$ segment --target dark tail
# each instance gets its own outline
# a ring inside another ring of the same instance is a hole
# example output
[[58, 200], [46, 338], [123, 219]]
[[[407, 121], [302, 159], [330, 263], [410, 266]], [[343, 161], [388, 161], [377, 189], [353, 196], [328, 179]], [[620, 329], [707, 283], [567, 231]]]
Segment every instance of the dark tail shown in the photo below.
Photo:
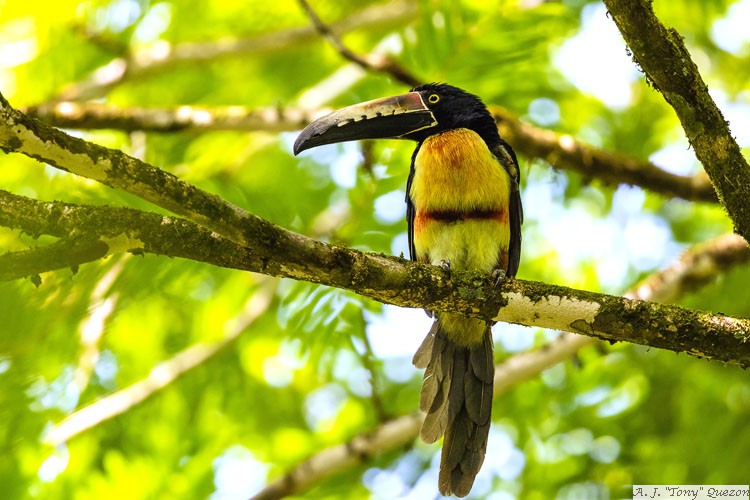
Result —
[[[427, 414], [421, 430], [421, 438], [428, 443], [433, 443], [445, 434], [440, 467], [439, 488], [441, 495], [467, 496], [484, 459], [490, 423], [493, 391], [494, 367], [493, 347], [489, 324], [485, 324], [481, 342], [468, 348], [450, 340], [446, 334], [443, 322], [438, 318], [433, 324], [427, 336], [412, 360], [416, 367], [425, 369], [419, 407]], [[477, 328], [479, 320], [465, 319], [469, 327]], [[451, 317], [451, 328], [458, 322]]]

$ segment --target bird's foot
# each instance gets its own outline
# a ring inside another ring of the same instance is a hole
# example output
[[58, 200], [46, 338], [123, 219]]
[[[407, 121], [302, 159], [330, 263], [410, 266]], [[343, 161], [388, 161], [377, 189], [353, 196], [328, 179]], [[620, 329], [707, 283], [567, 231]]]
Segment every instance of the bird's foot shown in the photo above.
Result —
[[446, 278], [450, 278], [451, 272], [451, 265], [449, 260], [440, 260], [438, 264], [437, 265], [442, 268]]
[[497, 287], [503, 283], [507, 278], [507, 274], [505, 270], [501, 269], [494, 269], [491, 274], [493, 278], [494, 282], [494, 287]]

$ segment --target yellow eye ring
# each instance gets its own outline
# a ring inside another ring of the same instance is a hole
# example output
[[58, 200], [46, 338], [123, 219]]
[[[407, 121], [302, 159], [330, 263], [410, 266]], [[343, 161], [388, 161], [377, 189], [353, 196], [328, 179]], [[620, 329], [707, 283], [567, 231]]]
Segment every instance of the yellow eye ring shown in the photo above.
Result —
[[428, 102], [432, 104], [435, 104], [440, 101], [440, 96], [437, 94], [431, 94], [428, 98]]

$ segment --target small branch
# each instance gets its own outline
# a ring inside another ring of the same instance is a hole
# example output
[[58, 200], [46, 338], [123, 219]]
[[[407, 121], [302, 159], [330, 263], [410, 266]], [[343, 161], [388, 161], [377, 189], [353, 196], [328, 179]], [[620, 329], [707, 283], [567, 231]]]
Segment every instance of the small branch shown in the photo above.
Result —
[[73, 129], [115, 129], [127, 131], [139, 130], [161, 132], [192, 131], [254, 131], [279, 132], [300, 130], [312, 121], [331, 110], [323, 109], [314, 111], [292, 108], [275, 107], [252, 109], [240, 106], [220, 107], [181, 106], [174, 108], [143, 108], [139, 107], [119, 108], [110, 105], [92, 102], [80, 103], [67, 101], [36, 106], [23, 110], [28, 116], [39, 119], [52, 126]]
[[644, 72], [648, 81], [661, 92], [665, 99], [674, 109], [698, 158], [703, 165], [716, 190], [721, 203], [725, 206], [737, 232], [750, 242], [750, 205], [747, 201], [750, 197], [750, 167], [743, 156], [723, 116], [711, 97], [680, 35], [673, 29], [668, 29], [656, 18], [650, 0], [603, 0], [629, 47], [636, 62]]
[[81, 20], [68, 25], [71, 32], [102, 51], [114, 54], [122, 54], [126, 53], [128, 49], [127, 42], [115, 36], [108, 32], [97, 31], [88, 26], [85, 21]]
[[[241, 229], [249, 224], [259, 229], [269, 223], [218, 197], [181, 180], [175, 176], [119, 151], [92, 144], [34, 120], [16, 110], [0, 95], [0, 149], [6, 152], [17, 152], [38, 160], [65, 171], [94, 180], [111, 187], [124, 190], [173, 212], [187, 217], [199, 224], [204, 224], [233, 241], [243, 244], [250, 236]], [[293, 239], [293, 232], [287, 234]], [[258, 237], [257, 233], [249, 238]]]
[[[293, 234], [264, 221], [259, 234], [241, 246], [189, 221], [123, 208], [79, 206], [57, 202], [44, 203], [0, 191], [0, 224], [21, 228], [34, 234], [61, 236], [74, 233], [86, 238], [97, 237], [103, 243], [101, 255], [127, 251], [147, 252], [191, 259], [220, 266], [307, 281], [345, 289], [384, 303], [456, 313], [481, 318], [578, 333], [610, 341], [626, 341], [746, 366], [750, 364], [750, 320], [630, 299], [523, 280], [509, 280], [497, 288], [491, 278], [476, 272], [453, 272], [448, 279], [440, 268], [385, 255], [368, 253], [326, 244], [297, 235], [291, 242], [285, 234]], [[252, 234], [258, 227], [246, 227], [246, 234]]]
[[[117, 108], [104, 104], [63, 102], [32, 107], [24, 110], [31, 116], [57, 127], [80, 129], [112, 128], [129, 131], [140, 130], [163, 132], [186, 131], [216, 131], [229, 130], [278, 132], [299, 130], [315, 119], [330, 111], [327, 107], [313, 111], [294, 108], [267, 108], [249, 109], [241, 106], [225, 107], [209, 107], [182, 106], [175, 108]], [[540, 158], [557, 168], [577, 172], [585, 176], [601, 179], [603, 183], [636, 185], [668, 197], [678, 197], [693, 201], [717, 202], [713, 187], [704, 174], [687, 177], [672, 174], [660, 169], [651, 163], [604, 150], [579, 142], [571, 136], [540, 128], [525, 123], [503, 108], [491, 104], [490, 108], [499, 125], [501, 135], [510, 142], [518, 153], [528, 158]], [[368, 142], [363, 142], [365, 168], [368, 164]]]
[[[94, 99], [105, 95], [113, 88], [125, 82], [165, 72], [181, 64], [192, 64], [217, 60], [228, 57], [236, 57], [275, 51], [312, 42], [318, 36], [314, 28], [307, 26], [279, 31], [246, 39], [225, 39], [208, 42], [187, 42], [171, 45], [166, 42], [158, 43], [150, 49], [145, 49], [132, 54], [126, 58], [117, 58], [93, 71], [89, 77], [64, 89], [52, 102], [65, 101], [80, 101]], [[406, 0], [397, 0], [392, 2], [370, 6], [332, 25], [339, 34], [361, 29], [379, 29], [400, 25], [413, 19], [417, 13], [417, 4]]]
[[[21, 251], [11, 252], [0, 255], [0, 281], [7, 281], [36, 276], [42, 273], [55, 270], [71, 268], [74, 273], [79, 265], [97, 260], [106, 256], [109, 250], [108, 245], [97, 239], [88, 239], [84, 240], [62, 240], [45, 246], [33, 248]], [[2, 225], [10, 225], [7, 219]]]
[[579, 142], [571, 136], [544, 129], [537, 128], [523, 122], [506, 110], [498, 106], [489, 107], [498, 122], [501, 135], [511, 144], [516, 151], [528, 158], [540, 158], [554, 167], [577, 172], [587, 177], [596, 178], [607, 184], [621, 184], [634, 185], [668, 197], [679, 197], [687, 200], [709, 202], [717, 202], [716, 194], [711, 184], [704, 174], [690, 177], [672, 174], [657, 167], [650, 162], [639, 160], [617, 153], [604, 150]]
[[375, 428], [372, 432], [358, 436], [344, 444], [324, 449], [298, 465], [283, 477], [268, 486], [257, 494], [253, 496], [251, 500], [273, 500], [282, 498], [307, 489], [315, 483], [327, 477], [366, 461], [373, 456], [405, 445], [413, 441], [420, 429], [423, 417], [420, 413], [414, 413], [384, 423]]
[[368, 62], [361, 58], [345, 46], [337, 35], [333, 31], [330, 26], [324, 23], [306, 0], [298, 0], [298, 2], [311, 21], [316, 31], [333, 45], [342, 57], [358, 65], [364, 69], [368, 69]]
[[117, 292], [110, 292], [111, 288], [124, 266], [125, 259], [120, 259], [98, 280], [91, 294], [86, 315], [79, 325], [78, 330], [78, 335], [80, 339], [80, 351], [73, 379], [73, 383], [79, 394], [84, 392], [89, 383], [91, 376], [100, 357], [100, 348], [99, 343], [104, 333], [107, 321], [114, 311], [119, 296]]
[[[320, 481], [366, 461], [377, 455], [411, 443], [417, 437], [424, 416], [420, 411], [391, 420], [345, 443], [322, 450], [295, 466], [283, 476], [264, 488], [251, 500], [275, 500], [288, 496], [301, 493]], [[644, 300], [660, 301], [667, 298], [677, 298], [689, 290], [694, 290], [713, 281], [717, 276], [699, 271], [692, 266], [715, 269], [720, 273], [730, 267], [750, 261], [750, 251], [742, 239], [733, 235], [726, 235], [706, 244], [700, 245], [687, 252], [672, 266], [649, 277], [630, 291], [627, 296]], [[583, 347], [597, 343], [593, 338], [572, 334], [566, 334], [538, 350], [515, 355], [495, 367], [494, 392], [496, 397], [510, 390], [524, 381], [535, 378], [544, 370], [573, 356]]]
[[732, 268], [750, 261], [750, 248], [745, 240], [741, 236], [734, 234], [727, 234], [708, 242], [697, 245], [682, 255], [678, 261], [668, 268], [661, 272], [653, 274], [637, 285], [626, 297], [643, 300], [647, 300], [665, 303], [671, 303], [709, 283]]
[[191, 259], [223, 267], [238, 269], [262, 269], [265, 265], [262, 257], [190, 221], [126, 208], [83, 206], [58, 202], [41, 202], [0, 190], [0, 225], [23, 231], [36, 236], [44, 234], [62, 238], [75, 238], [62, 240], [44, 247], [0, 255], [0, 277], [6, 280], [13, 279], [78, 265], [123, 252], [146, 253]]
[[174, 382], [188, 371], [199, 366], [220, 352], [238, 338], [240, 334], [249, 328], [255, 320], [266, 312], [274, 295], [276, 281], [269, 281], [252, 294], [236, 323], [225, 335], [223, 339], [212, 343], [198, 343], [180, 352], [168, 360], [156, 365], [145, 378], [102, 398], [70, 415], [49, 430], [43, 439], [46, 444], [57, 446], [98, 425], [127, 411], [151, 397]]
[[317, 32], [331, 44], [343, 58], [356, 64], [366, 70], [388, 74], [398, 81], [403, 83], [411, 87], [415, 87], [420, 84], [420, 80], [415, 77], [405, 68], [394, 61], [380, 55], [368, 54], [364, 56], [360, 56], [345, 46], [341, 40], [330, 26], [323, 22], [306, 0], [297, 0], [310, 19]]
[[378, 421], [382, 422], [387, 420], [388, 415], [382, 400], [380, 383], [374, 353], [366, 331], [366, 320], [363, 313], [360, 315], [361, 323], [361, 328], [358, 328], [358, 336], [362, 342], [364, 351], [360, 353], [356, 350], [364, 367], [368, 371], [370, 378], [372, 408]]

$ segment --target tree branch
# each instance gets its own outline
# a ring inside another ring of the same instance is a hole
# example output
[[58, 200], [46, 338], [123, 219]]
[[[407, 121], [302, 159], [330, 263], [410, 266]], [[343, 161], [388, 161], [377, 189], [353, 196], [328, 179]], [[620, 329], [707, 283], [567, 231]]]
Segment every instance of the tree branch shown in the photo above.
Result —
[[[0, 281], [8, 281], [28, 277], [38, 280], [38, 275], [45, 272], [67, 268], [76, 269], [79, 265], [97, 260], [106, 256], [110, 248], [102, 241], [97, 238], [83, 240], [62, 240], [48, 245], [15, 252], [11, 252], [0, 255]], [[0, 216], [0, 223], [9, 227], [14, 223], [8, 219], [3, 220]], [[0, 210], [3, 210], [1, 196], [7, 192], [0, 191]]]
[[317, 32], [323, 37], [328, 40], [344, 59], [354, 63], [366, 70], [388, 74], [398, 81], [403, 83], [410, 87], [415, 87], [420, 85], [420, 80], [413, 75], [405, 68], [394, 61], [382, 55], [368, 54], [361, 56], [346, 47], [336, 34], [333, 28], [322, 21], [306, 0], [297, 0], [310, 19]]
[[[149, 76], [167, 71], [180, 64], [191, 64], [227, 58], [274, 51], [311, 42], [317, 38], [317, 31], [312, 27], [306, 26], [274, 32], [247, 39], [224, 39], [208, 42], [185, 42], [173, 45], [164, 42], [132, 54], [126, 58], [117, 58], [93, 71], [85, 80], [69, 86], [50, 102], [65, 101], [79, 101], [97, 98], [107, 94], [111, 89], [124, 82]], [[399, 25], [414, 18], [417, 12], [417, 4], [406, 0], [398, 0], [371, 6], [333, 24], [337, 33], [344, 33], [360, 29], [373, 29]]]
[[105, 104], [92, 102], [80, 103], [67, 101], [56, 103], [49, 103], [27, 108], [22, 111], [30, 117], [39, 119], [52, 126], [73, 129], [115, 129], [127, 131], [137, 130], [159, 132], [194, 131], [257, 131], [274, 132], [299, 131], [312, 121], [330, 111], [328, 108], [309, 110], [294, 108], [274, 107], [252, 109], [241, 106], [218, 107], [180, 106], [173, 108], [148, 108], [138, 107], [120, 108]]
[[[199, 131], [220, 131], [225, 130], [282, 132], [299, 130], [331, 109], [324, 108], [313, 111], [293, 108], [265, 108], [249, 109], [241, 106], [213, 107], [182, 106], [175, 108], [116, 108], [107, 104], [63, 102], [26, 108], [26, 113], [51, 125], [64, 128], [89, 129], [111, 128], [129, 131], [137, 130], [171, 132], [184, 130]], [[502, 107], [491, 105], [490, 109], [499, 125], [501, 135], [510, 142], [518, 153], [529, 158], [540, 158], [556, 168], [577, 172], [585, 176], [601, 179], [604, 183], [636, 185], [668, 197], [674, 196], [693, 201], [717, 202], [716, 193], [704, 174], [691, 177], [675, 175], [660, 169], [651, 163], [604, 150], [579, 142], [571, 136], [528, 125]]]
[[659, 168], [652, 163], [601, 149], [579, 142], [571, 136], [535, 127], [525, 123], [500, 106], [489, 106], [499, 125], [501, 136], [511, 144], [516, 151], [528, 158], [540, 158], [556, 168], [578, 172], [585, 176], [599, 179], [606, 184], [624, 184], [638, 186], [668, 197], [678, 197], [693, 201], [718, 202], [714, 188], [704, 174], [689, 177], [672, 174]]
[[186, 372], [197, 367], [220, 352], [238, 338], [240, 334], [249, 328], [255, 320], [267, 311], [276, 289], [276, 281], [269, 281], [252, 294], [231, 330], [227, 331], [221, 340], [210, 343], [197, 343], [181, 351], [171, 358], [155, 366], [146, 377], [126, 387], [104, 397], [76, 411], [47, 431], [43, 439], [46, 444], [57, 446], [92, 428], [101, 423], [125, 412], [154, 395], [171, 384]]
[[[63, 169], [127, 191], [191, 219], [219, 234], [196, 231], [186, 220], [168, 219], [175, 229], [199, 237], [204, 249], [218, 243], [231, 244], [225, 238], [245, 247], [227, 255], [241, 257], [242, 268], [276, 276], [284, 276], [349, 289], [379, 301], [440, 311], [452, 311], [480, 317], [581, 333], [613, 341], [624, 340], [747, 365], [750, 343], [743, 343], [750, 337], [745, 320], [726, 320], [718, 316], [603, 295], [517, 280], [506, 283], [498, 295], [489, 281], [475, 273], [457, 273], [448, 281], [433, 267], [375, 254], [368, 254], [328, 245], [278, 227], [159, 169], [117, 151], [90, 144], [33, 120], [15, 110], [0, 96], [0, 147], [7, 151], [17, 151]], [[147, 222], [159, 229], [151, 234], [169, 232], [160, 227], [162, 217], [128, 210], [103, 227], [110, 229], [120, 227], [121, 231], [105, 240], [109, 249], [130, 245], [128, 249], [143, 248], [146, 240], [130, 241], [136, 231], [143, 231]], [[184, 248], [174, 248], [178, 239], [161, 242], [169, 249], [160, 253], [186, 252]], [[213, 255], [215, 265], [225, 265], [226, 253]], [[126, 217], [132, 219], [129, 225], [121, 226]]]
[[579, 333], [609, 341], [626, 341], [746, 366], [750, 364], [750, 320], [630, 299], [523, 280], [509, 280], [497, 288], [490, 277], [476, 272], [452, 272], [448, 278], [440, 268], [385, 255], [367, 253], [323, 243], [298, 235], [293, 245], [285, 237], [286, 231], [265, 221], [262, 225], [245, 227], [245, 234], [252, 235], [257, 228], [260, 232], [241, 246], [186, 220], [124, 208], [80, 206], [58, 202], [44, 203], [0, 191], [0, 223], [35, 234], [48, 234], [61, 237], [75, 233], [89, 239], [96, 237], [104, 244], [102, 255], [126, 251], [147, 252], [191, 259], [215, 265], [307, 281], [345, 289], [384, 303], [464, 314], [468, 316]]
[[[379, 425], [373, 429], [354, 438], [346, 443], [321, 450], [297, 465], [254, 496], [252, 500], [275, 500], [305, 491], [317, 482], [363, 462], [377, 455], [411, 443], [418, 435], [424, 415], [420, 412], [415, 412]], [[628, 297], [661, 302], [678, 298], [690, 290], [694, 290], [713, 281], [717, 275], [733, 266], [750, 261], [750, 249], [741, 237], [734, 235], [725, 235], [706, 244], [698, 245], [684, 254], [678, 261], [668, 268], [652, 275], [628, 292]], [[595, 343], [594, 338], [571, 334], [566, 334], [540, 349], [515, 355], [495, 367], [494, 396], [505, 393], [520, 383], [534, 378], [545, 369], [568, 359], [584, 347]]]
[[750, 169], [729, 129], [728, 124], [711, 97], [680, 35], [673, 29], [668, 29], [656, 18], [650, 0], [603, 0], [632, 53], [635, 61], [645, 73], [648, 80], [674, 109], [698, 158], [703, 165], [731, 219], [737, 232], [750, 242], [750, 205], [747, 201], [750, 197]]
[[[0, 93], [0, 149], [6, 152], [18, 152], [65, 171], [94, 180], [111, 187], [124, 190], [193, 221], [211, 228], [231, 240], [241, 244], [252, 238], [258, 237], [257, 230], [263, 231], [263, 226], [270, 228], [271, 224], [220, 198], [187, 183], [173, 175], [119, 151], [92, 144], [31, 119], [13, 108]], [[255, 226], [256, 234], [251, 235], [242, 229], [246, 223]], [[283, 232], [291, 241], [297, 237], [293, 232]], [[279, 236], [278, 228], [271, 233]]]
[[377, 368], [377, 361], [366, 331], [367, 321], [364, 314], [364, 310], [360, 310], [360, 323], [357, 327], [356, 336], [362, 343], [361, 348], [356, 345], [354, 341], [354, 336], [349, 337], [353, 349], [358, 355], [363, 366], [369, 375], [370, 387], [370, 399], [373, 411], [377, 420], [382, 422], [388, 420], [388, 414], [383, 403], [381, 396], [381, 386]]
[[370, 432], [360, 435], [345, 443], [322, 450], [296, 466], [282, 477], [267, 486], [250, 500], [276, 500], [308, 489], [317, 482], [349, 468], [364, 462], [381, 453], [404, 446], [412, 442], [418, 434], [424, 417], [419, 411], [380, 424]]
[[699, 244], [683, 254], [679, 260], [663, 271], [651, 275], [639, 283], [632, 291], [624, 296], [630, 298], [667, 303], [673, 303], [681, 297], [693, 292], [711, 282], [732, 268], [750, 262], [750, 248], [745, 240], [741, 236], [734, 234], [726, 234], [713, 240]]
[[118, 261], [99, 278], [91, 293], [86, 315], [80, 323], [77, 329], [80, 342], [78, 360], [73, 377], [73, 383], [79, 394], [83, 393], [89, 383], [91, 376], [100, 357], [100, 341], [106, 329], [107, 321], [115, 310], [120, 293], [110, 290], [122, 270], [127, 259], [123, 258]]
[[[541, 158], [556, 167], [580, 172], [584, 175], [597, 177], [608, 183], [638, 185], [669, 197], [677, 196], [690, 200], [716, 202], [716, 195], [710, 183], [702, 175], [691, 178], [675, 175], [659, 169], [649, 162], [635, 160], [576, 142], [572, 137], [534, 128], [523, 123], [501, 107], [493, 106], [492, 110], [500, 127], [501, 135], [513, 145], [514, 149], [528, 158]], [[409, 86], [414, 87], [424, 83], [398, 64], [380, 64], [376, 55], [358, 55], [346, 46], [335, 35], [332, 30], [321, 21], [305, 0], [298, 0], [311, 18], [319, 33], [330, 42], [343, 58], [354, 62], [367, 70], [377, 73], [384, 73]]]

